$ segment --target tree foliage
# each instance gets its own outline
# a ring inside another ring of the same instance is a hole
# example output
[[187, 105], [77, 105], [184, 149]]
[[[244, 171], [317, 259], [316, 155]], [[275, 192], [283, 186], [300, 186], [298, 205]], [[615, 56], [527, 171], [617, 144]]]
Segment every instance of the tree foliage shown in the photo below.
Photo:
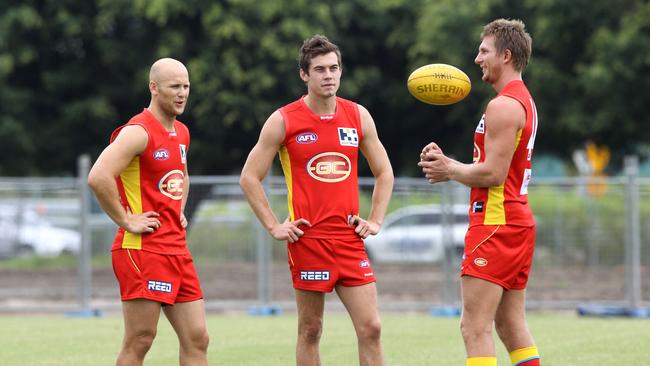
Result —
[[[106, 145], [110, 132], [149, 104], [147, 77], [149, 65], [159, 57], [173, 57], [187, 63], [193, 88], [186, 113], [182, 117], [192, 132], [189, 169], [192, 174], [237, 174], [264, 121], [274, 110], [305, 93], [296, 62], [297, 50], [304, 39], [318, 32], [326, 35], [341, 47], [345, 70], [340, 95], [357, 101], [370, 109], [397, 175], [416, 175], [419, 147], [432, 140], [463, 161], [471, 160], [472, 132], [494, 90], [480, 81], [480, 69], [473, 64], [482, 26], [496, 17], [521, 18], [533, 36], [533, 57], [523, 76], [536, 99], [541, 120], [536, 147], [537, 154], [552, 154], [568, 159], [572, 151], [589, 140], [610, 146], [616, 154], [647, 151], [650, 131], [642, 127], [647, 121], [645, 108], [650, 77], [650, 3], [642, 0], [484, 0], [338, 0], [322, 2], [303, 0], [256, 1], [252, 0], [190, 0], [182, 2], [167, 0], [28, 1], [0, 3], [0, 175], [74, 175], [77, 155], [88, 152], [95, 158]], [[408, 94], [404, 82], [412, 70], [426, 63], [450, 63], [463, 69], [474, 83], [471, 95], [460, 104], [436, 108], [417, 101]]]

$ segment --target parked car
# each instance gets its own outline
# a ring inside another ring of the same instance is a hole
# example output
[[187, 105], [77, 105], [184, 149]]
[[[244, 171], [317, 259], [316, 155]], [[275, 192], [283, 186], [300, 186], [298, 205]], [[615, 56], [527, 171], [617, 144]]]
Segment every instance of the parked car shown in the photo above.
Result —
[[13, 240], [3, 233], [0, 232], [0, 259], [7, 258], [15, 256], [15, 244]]
[[451, 240], [448, 244], [443, 242], [445, 236], [443, 216], [440, 205], [414, 205], [395, 210], [386, 216], [381, 230], [377, 235], [368, 237], [365, 241], [365, 245], [368, 255], [373, 262], [438, 262], [443, 260], [445, 244], [452, 246], [450, 253], [459, 258], [463, 255], [464, 239], [468, 225], [468, 207], [464, 205], [457, 205], [451, 206], [450, 221], [450, 234]]
[[54, 226], [50, 221], [43, 217], [34, 209], [30, 207], [22, 207], [11, 205], [1, 205], [0, 210], [0, 242], [4, 249], [2, 254], [6, 257], [11, 256], [21, 256], [33, 254], [41, 256], [54, 256], [64, 254], [78, 254], [81, 244], [81, 234], [75, 230]]

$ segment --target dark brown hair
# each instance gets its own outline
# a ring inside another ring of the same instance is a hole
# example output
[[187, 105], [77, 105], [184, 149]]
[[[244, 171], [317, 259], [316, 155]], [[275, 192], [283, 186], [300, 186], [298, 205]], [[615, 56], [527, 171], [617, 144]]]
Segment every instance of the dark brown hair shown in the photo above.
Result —
[[325, 36], [317, 34], [308, 39], [305, 40], [299, 52], [298, 58], [298, 62], [300, 69], [307, 74], [309, 74], [309, 69], [312, 59], [318, 56], [324, 55], [332, 52], [336, 53], [338, 61], [339, 67], [341, 67], [341, 54], [338, 46], [333, 43]]

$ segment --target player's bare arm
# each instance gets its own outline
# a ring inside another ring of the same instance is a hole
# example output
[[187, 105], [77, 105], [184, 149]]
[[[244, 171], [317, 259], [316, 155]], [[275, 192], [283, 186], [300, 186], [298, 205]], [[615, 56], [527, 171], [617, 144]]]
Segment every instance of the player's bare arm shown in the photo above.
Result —
[[485, 159], [482, 163], [466, 164], [459, 162], [446, 156], [437, 144], [433, 143], [427, 145], [423, 150], [419, 164], [429, 182], [433, 183], [450, 180], [454, 180], [471, 187], [484, 187], [499, 186], [505, 181], [510, 163], [515, 150], [516, 135], [518, 130], [524, 128], [525, 118], [525, 110], [517, 101], [508, 97], [502, 96], [494, 99], [487, 105], [486, 112]]
[[120, 201], [118, 189], [115, 179], [125, 169], [135, 156], [139, 155], [146, 147], [148, 139], [147, 133], [141, 126], [126, 126], [120, 132], [114, 142], [108, 145], [100, 155], [89, 173], [88, 184], [94, 192], [101, 207], [117, 225], [132, 233], [143, 233], [152, 232], [161, 225], [156, 212], [132, 213], [130, 209], [125, 210]]
[[301, 218], [292, 221], [286, 220], [280, 223], [271, 208], [263, 188], [262, 181], [266, 176], [281, 145], [285, 134], [284, 122], [280, 112], [276, 111], [268, 118], [263, 127], [258, 141], [251, 151], [245, 163], [240, 176], [240, 185], [251, 207], [262, 224], [275, 240], [285, 240], [291, 243], [295, 242], [305, 233], [298, 227], [302, 225], [311, 226], [308, 220]]
[[394, 180], [392, 167], [384, 146], [379, 139], [375, 124], [369, 112], [363, 106], [359, 105], [363, 134], [360, 144], [360, 149], [368, 162], [370, 168], [375, 178], [375, 186], [373, 192], [371, 209], [367, 220], [364, 220], [358, 216], [354, 216], [353, 220], [356, 225], [355, 232], [364, 239], [370, 235], [374, 235], [378, 233], [381, 227], [388, 205], [392, 192]]

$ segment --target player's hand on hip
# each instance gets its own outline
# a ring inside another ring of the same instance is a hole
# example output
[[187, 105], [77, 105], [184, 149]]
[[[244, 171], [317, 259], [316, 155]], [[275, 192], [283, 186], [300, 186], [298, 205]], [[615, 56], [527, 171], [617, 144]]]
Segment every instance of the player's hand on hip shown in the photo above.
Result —
[[380, 225], [371, 221], [367, 221], [356, 215], [352, 216], [352, 224], [356, 225], [355, 231], [360, 237], [364, 239], [371, 235], [376, 235], [380, 229]]
[[186, 229], [185, 228], [187, 227], [188, 223], [187, 219], [183, 211], [182, 213], [181, 211], [180, 216], [180, 221], [182, 228]]
[[291, 243], [297, 242], [304, 233], [299, 227], [301, 225], [311, 226], [310, 222], [306, 219], [302, 218], [292, 221], [287, 218], [282, 224], [279, 224], [272, 228], [270, 233], [274, 239], [278, 240], [287, 241]]
[[162, 225], [158, 218], [160, 216], [157, 212], [151, 211], [145, 212], [141, 214], [133, 214], [128, 206], [126, 211], [127, 218], [126, 222], [123, 227], [127, 231], [131, 233], [137, 234], [144, 233], [152, 233]]

